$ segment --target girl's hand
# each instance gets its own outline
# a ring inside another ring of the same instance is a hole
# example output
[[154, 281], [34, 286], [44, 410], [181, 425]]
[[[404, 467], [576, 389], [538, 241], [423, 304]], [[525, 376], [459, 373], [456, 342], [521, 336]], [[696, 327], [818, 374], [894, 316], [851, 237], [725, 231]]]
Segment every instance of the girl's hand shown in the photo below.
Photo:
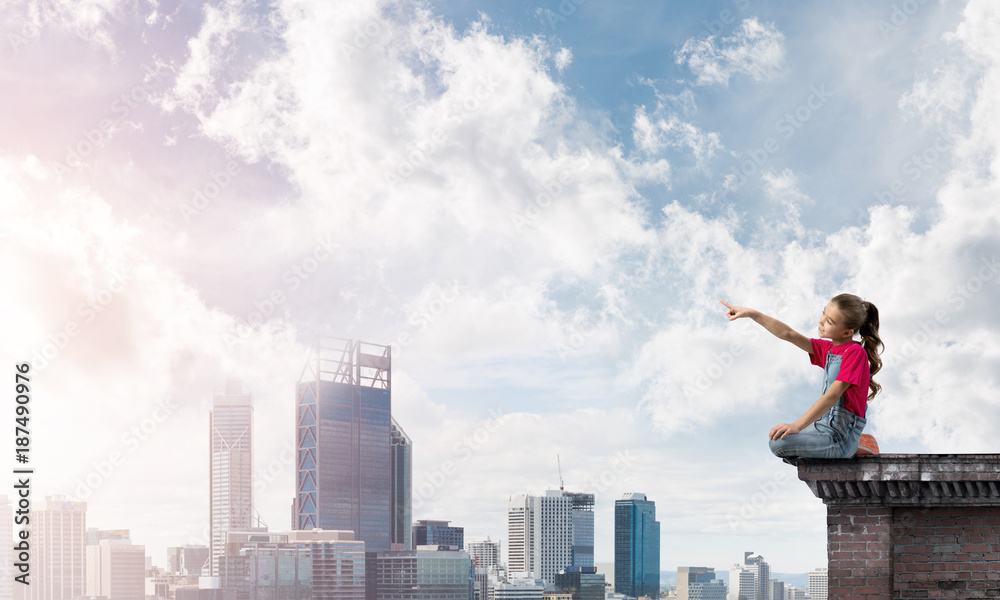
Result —
[[802, 428], [798, 427], [794, 424], [786, 423], [779, 423], [770, 429], [769, 439], [773, 440], [778, 439], [782, 439], [790, 434], [795, 434], [800, 432]]
[[750, 308], [737, 306], [732, 305], [722, 300], [719, 301], [728, 308], [726, 315], [729, 319], [731, 321], [744, 317], [751, 317], [756, 311]]

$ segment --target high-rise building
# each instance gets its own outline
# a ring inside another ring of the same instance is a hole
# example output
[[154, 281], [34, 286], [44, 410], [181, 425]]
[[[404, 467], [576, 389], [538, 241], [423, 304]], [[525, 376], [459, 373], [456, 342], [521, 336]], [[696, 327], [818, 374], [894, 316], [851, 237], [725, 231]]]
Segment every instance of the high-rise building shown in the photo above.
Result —
[[354, 531], [357, 539], [365, 542], [367, 552], [390, 551], [392, 540], [392, 437], [391, 414], [391, 348], [352, 340], [324, 339], [314, 348], [297, 386], [296, 396], [297, 449], [296, 530], [322, 529]]
[[412, 518], [412, 443], [410, 439], [395, 420], [391, 418], [391, 500], [392, 504], [391, 543], [401, 545], [403, 549], [412, 549], [414, 545], [411, 528]]
[[569, 497], [571, 501], [573, 520], [573, 545], [571, 566], [584, 567], [594, 567], [594, 516], [595, 494], [564, 492], [565, 496]]
[[809, 572], [808, 579], [809, 588], [808, 592], [812, 600], [827, 600], [828, 596], [828, 575], [827, 568], [817, 568]]
[[508, 568], [510, 573], [533, 573], [548, 584], [552, 584], [558, 571], [572, 565], [573, 541], [573, 516], [572, 499], [559, 490], [547, 490], [544, 496], [524, 495], [511, 498], [508, 503]]
[[233, 530], [246, 530], [257, 525], [252, 501], [253, 477], [253, 416], [252, 395], [239, 379], [230, 378], [214, 393], [212, 410], [210, 414], [210, 517], [211, 549], [210, 576], [217, 576], [226, 532]]
[[512, 575], [516, 573], [530, 573], [532, 567], [529, 554], [531, 543], [530, 528], [531, 524], [529, 503], [526, 496], [509, 497], [508, 506], [508, 572]]
[[430, 520], [420, 520], [412, 526], [412, 538], [414, 547], [424, 545], [441, 545], [450, 546], [458, 550], [464, 550], [464, 527], [449, 526], [450, 521]]
[[4, 495], [0, 495], [0, 600], [13, 600], [13, 587], [15, 574], [13, 565], [16, 553], [14, 538], [13, 503]]
[[123, 538], [116, 535], [113, 537], [97, 538], [97, 543], [86, 546], [86, 596], [102, 596], [108, 600], [145, 600], [145, 547], [141, 545], [134, 545], [128, 537]]
[[726, 600], [727, 589], [724, 583], [716, 578], [714, 568], [704, 567], [677, 567], [677, 600]]
[[660, 525], [655, 516], [655, 503], [640, 493], [629, 493], [615, 503], [615, 591], [632, 597], [647, 596], [654, 598], [659, 596], [660, 575], [659, 571], [660, 555]]
[[726, 600], [756, 600], [757, 596], [756, 580], [754, 572], [747, 568], [746, 564], [735, 564], [730, 568], [729, 585], [729, 592]]
[[571, 593], [571, 600], [605, 600], [605, 579], [603, 574], [598, 574], [593, 566], [585, 567], [573, 566], [556, 573], [554, 584], [560, 591]]
[[467, 552], [441, 548], [445, 547], [419, 546], [414, 550], [378, 552], [377, 600], [472, 600], [474, 596], [472, 559]]
[[755, 600], [770, 600], [770, 566], [761, 555], [754, 556], [754, 552], [744, 552], [744, 568], [753, 574], [754, 580]]
[[466, 550], [470, 553], [477, 567], [485, 568], [487, 573], [495, 572], [500, 566], [500, 541], [494, 542], [488, 536], [485, 540], [481, 539], [470, 541], [466, 543]]
[[86, 583], [85, 559], [86, 553], [86, 503], [69, 501], [64, 495], [47, 496], [44, 501], [37, 501], [32, 505], [31, 519], [25, 528], [29, 530], [32, 548], [30, 559], [31, 584], [22, 589], [24, 600], [65, 600], [85, 595]]

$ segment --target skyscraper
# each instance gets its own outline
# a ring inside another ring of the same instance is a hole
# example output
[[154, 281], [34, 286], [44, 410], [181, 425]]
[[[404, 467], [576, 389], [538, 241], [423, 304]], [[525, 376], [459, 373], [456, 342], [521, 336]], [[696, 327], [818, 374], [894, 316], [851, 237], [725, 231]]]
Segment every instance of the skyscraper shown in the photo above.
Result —
[[391, 348], [357, 341], [325, 338], [315, 346], [297, 386], [296, 419], [297, 427], [296, 530], [310, 530], [315, 528], [354, 531], [358, 539], [365, 542], [366, 552], [389, 551], [392, 540], [393, 507], [392, 503]]
[[660, 581], [659, 570], [660, 524], [655, 518], [655, 503], [647, 499], [645, 495], [640, 493], [630, 493], [615, 502], [615, 591], [632, 597], [647, 596], [654, 598], [658, 597]]
[[214, 393], [212, 410], [210, 414], [210, 521], [211, 543], [210, 576], [218, 576], [218, 566], [220, 558], [224, 553], [224, 543], [226, 532], [233, 530], [246, 530], [254, 525], [252, 466], [253, 416], [252, 395], [239, 379], [230, 378]]
[[764, 560], [762, 556], [753, 556], [753, 552], [744, 552], [744, 568], [754, 574], [754, 582], [755, 596], [756, 600], [769, 600], [771, 591], [770, 586], [770, 565]]
[[391, 527], [391, 543], [402, 545], [402, 549], [411, 549], [415, 546], [411, 539], [412, 535], [411, 525], [412, 521], [412, 442], [395, 420], [391, 418], [391, 460], [392, 464], [391, 485], [392, 518]]
[[582, 567], [594, 567], [594, 516], [595, 494], [563, 492], [571, 501], [573, 525], [573, 545], [571, 566]]
[[508, 567], [511, 574], [518, 572], [529, 572], [551, 584], [557, 571], [573, 565], [573, 514], [572, 499], [559, 490], [547, 490], [544, 496], [523, 495], [511, 498], [508, 503]]
[[27, 527], [30, 531], [32, 546], [30, 561], [31, 585], [23, 586], [24, 600], [63, 600], [85, 595], [86, 579], [85, 565], [86, 543], [86, 503], [68, 501], [65, 496], [47, 496], [44, 501], [34, 503], [31, 514], [31, 520]]

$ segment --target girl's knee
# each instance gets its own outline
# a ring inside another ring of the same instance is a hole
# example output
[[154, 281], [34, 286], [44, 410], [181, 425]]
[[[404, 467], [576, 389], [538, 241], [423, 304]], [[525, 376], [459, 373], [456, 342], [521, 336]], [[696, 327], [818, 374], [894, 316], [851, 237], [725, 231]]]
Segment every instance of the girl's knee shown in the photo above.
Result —
[[786, 455], [785, 449], [787, 448], [787, 442], [783, 439], [769, 439], [769, 447], [772, 453], [776, 456], [784, 458]]

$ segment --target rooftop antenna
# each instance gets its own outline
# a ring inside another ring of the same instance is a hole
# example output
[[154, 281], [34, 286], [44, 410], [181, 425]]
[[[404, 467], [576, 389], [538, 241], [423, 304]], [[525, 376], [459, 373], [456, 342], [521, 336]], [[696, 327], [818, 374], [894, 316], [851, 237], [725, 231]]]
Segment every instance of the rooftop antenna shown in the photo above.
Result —
[[564, 491], [564, 486], [563, 477], [561, 471], [561, 463], [559, 455], [557, 453], [557, 464], [559, 472], [560, 484], [560, 491]]

